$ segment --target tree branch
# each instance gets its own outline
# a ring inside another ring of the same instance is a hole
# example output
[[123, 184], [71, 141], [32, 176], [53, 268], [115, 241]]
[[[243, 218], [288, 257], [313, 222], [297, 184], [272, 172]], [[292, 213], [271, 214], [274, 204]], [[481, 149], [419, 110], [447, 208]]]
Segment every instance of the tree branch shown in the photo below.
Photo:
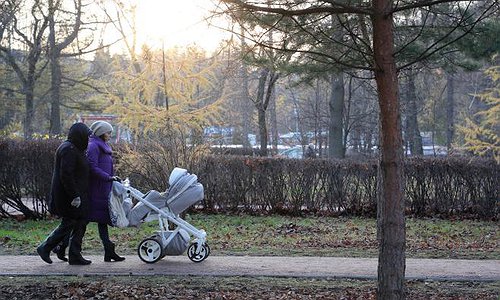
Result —
[[[71, 33], [61, 42], [56, 45], [54, 50], [58, 53], [59, 53], [69, 45], [77, 36], [79, 32], [79, 29], [81, 25], [81, 6], [82, 8], [81, 0], [75, 0], [76, 17], [73, 26]], [[52, 18], [54, 17], [53, 15]]]
[[473, 2], [475, 1], [467, 0], [422, 0], [421, 1], [417, 1], [417, 2], [412, 4], [404, 5], [400, 7], [395, 6], [393, 10], [392, 9], [392, 13], [400, 12], [401, 11], [413, 9], [417, 8], [428, 7], [433, 6], [439, 4], [457, 2]]
[[457, 37], [442, 45], [438, 47], [431, 51], [432, 48], [451, 35], [455, 31], [459, 28], [461, 23], [464, 23], [468, 19], [472, 17], [470, 16], [461, 20], [455, 27], [442, 37], [436, 41], [424, 51], [416, 58], [412, 61], [397, 68], [399, 70], [403, 69], [417, 62], [425, 59], [431, 56], [437, 52], [443, 49], [459, 40], [470, 33], [474, 29], [477, 24], [483, 20], [488, 17], [488, 12], [495, 6], [494, 2], [493, 4], [483, 11], [482, 13], [473, 23], [468, 26], [470, 27]]
[[243, 1], [237, 0], [221, 0], [225, 3], [234, 4], [242, 8], [256, 11], [272, 13], [281, 15], [286, 16], [300, 16], [314, 14], [320, 14], [324, 13], [331, 14], [339, 14], [348, 13], [365, 14], [369, 15], [373, 13], [371, 9], [365, 9], [358, 7], [341, 4], [335, 1], [324, 1], [339, 7], [332, 7], [334, 6], [327, 7], [321, 6], [315, 7], [311, 7], [303, 9], [289, 10], [291, 9], [278, 8], [263, 6], [249, 4]]

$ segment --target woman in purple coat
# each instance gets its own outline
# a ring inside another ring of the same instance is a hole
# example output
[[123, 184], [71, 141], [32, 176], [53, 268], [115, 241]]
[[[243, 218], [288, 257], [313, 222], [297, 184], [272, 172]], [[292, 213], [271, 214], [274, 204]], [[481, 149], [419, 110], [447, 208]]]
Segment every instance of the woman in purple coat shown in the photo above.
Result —
[[120, 181], [119, 177], [114, 176], [112, 154], [112, 150], [108, 142], [110, 139], [113, 128], [108, 122], [102, 121], [96, 121], [90, 127], [94, 134], [90, 136], [87, 152], [87, 158], [90, 166], [89, 189], [89, 213], [88, 217], [89, 221], [98, 223], [98, 231], [105, 250], [104, 261], [108, 262], [113, 261], [122, 261], [126, 258], [117, 255], [115, 251], [115, 245], [109, 238], [108, 224], [111, 225], [108, 203], [109, 196], [112, 186], [112, 181]]

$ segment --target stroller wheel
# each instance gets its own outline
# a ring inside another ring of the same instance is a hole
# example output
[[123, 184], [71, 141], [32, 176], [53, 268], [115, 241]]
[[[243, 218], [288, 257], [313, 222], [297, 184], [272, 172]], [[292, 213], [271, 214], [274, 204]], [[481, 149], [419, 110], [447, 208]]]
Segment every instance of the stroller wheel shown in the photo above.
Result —
[[198, 243], [195, 242], [189, 246], [187, 253], [190, 260], [194, 262], [200, 262], [207, 258], [209, 256], [210, 252], [210, 248], [207, 243], [203, 244], [199, 253], [195, 252], [197, 251]]
[[147, 263], [154, 263], [158, 261], [163, 257], [162, 253], [163, 248], [161, 244], [157, 239], [153, 238], [146, 238], [139, 244], [138, 249], [138, 255], [141, 260]]

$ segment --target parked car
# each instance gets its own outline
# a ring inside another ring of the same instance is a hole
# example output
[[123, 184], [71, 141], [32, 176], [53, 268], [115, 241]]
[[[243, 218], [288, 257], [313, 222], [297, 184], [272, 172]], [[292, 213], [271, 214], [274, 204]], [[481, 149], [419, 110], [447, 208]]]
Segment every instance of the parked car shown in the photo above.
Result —
[[279, 156], [289, 158], [299, 159], [303, 158], [303, 150], [301, 146], [294, 146], [294, 147], [287, 149], [283, 151], [279, 154]]

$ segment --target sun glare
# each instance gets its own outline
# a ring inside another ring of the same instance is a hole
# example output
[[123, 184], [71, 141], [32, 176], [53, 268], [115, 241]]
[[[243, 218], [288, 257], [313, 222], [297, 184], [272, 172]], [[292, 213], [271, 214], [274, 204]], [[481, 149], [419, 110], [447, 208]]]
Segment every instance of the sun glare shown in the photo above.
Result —
[[176, 46], [184, 46], [194, 44], [204, 48], [208, 51], [214, 50], [220, 42], [228, 34], [217, 28], [209, 27], [205, 19], [209, 14], [210, 0], [142, 0], [137, 2], [137, 20], [138, 42], [139, 46], [144, 43], [155, 48], [161, 48], [163, 44], [166, 48]]

